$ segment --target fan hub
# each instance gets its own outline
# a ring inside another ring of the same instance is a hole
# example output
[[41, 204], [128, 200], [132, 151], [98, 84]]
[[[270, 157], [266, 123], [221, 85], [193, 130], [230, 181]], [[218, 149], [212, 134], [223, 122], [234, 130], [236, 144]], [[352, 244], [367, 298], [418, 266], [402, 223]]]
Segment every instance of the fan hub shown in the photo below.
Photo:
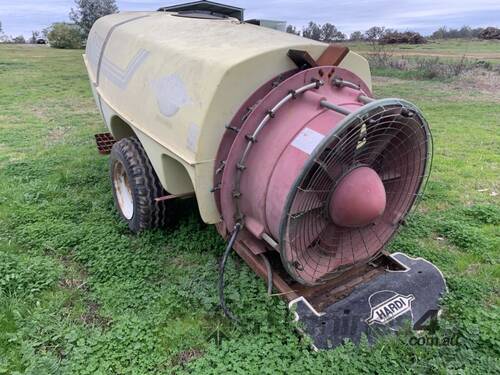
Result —
[[337, 184], [331, 196], [329, 204], [329, 210], [330, 216], [334, 223], [342, 227], [362, 227], [374, 222], [379, 217], [383, 214], [386, 204], [386, 192], [382, 181], [378, 174], [371, 168], [365, 166], [356, 168], [345, 175], [341, 179]]

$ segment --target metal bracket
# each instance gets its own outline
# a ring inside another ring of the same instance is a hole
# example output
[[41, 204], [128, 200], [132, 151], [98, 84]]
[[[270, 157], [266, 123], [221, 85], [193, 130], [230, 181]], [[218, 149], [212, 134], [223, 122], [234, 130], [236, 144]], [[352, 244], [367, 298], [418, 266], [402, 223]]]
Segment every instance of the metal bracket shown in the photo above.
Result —
[[233, 131], [237, 133], [239, 133], [240, 130], [239, 129], [229, 125], [226, 125], [225, 128], [229, 130]]
[[216, 185], [218, 186], [213, 187], [210, 191], [212, 193], [213, 193], [221, 189], [221, 184]]

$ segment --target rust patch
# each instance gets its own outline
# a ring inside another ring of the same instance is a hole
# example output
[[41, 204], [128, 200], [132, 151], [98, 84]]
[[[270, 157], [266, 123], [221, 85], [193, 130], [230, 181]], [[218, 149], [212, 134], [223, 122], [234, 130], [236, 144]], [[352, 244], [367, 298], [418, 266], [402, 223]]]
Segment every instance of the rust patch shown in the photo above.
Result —
[[313, 59], [307, 51], [298, 50], [290, 49], [287, 54], [290, 59], [296, 64], [299, 69], [306, 69], [310, 68], [315, 67], [317, 66], [317, 62]]
[[336, 44], [330, 44], [327, 48], [323, 53], [317, 60], [317, 65], [322, 66], [327, 65], [338, 66], [348, 53], [349, 52], [349, 48], [342, 45]]

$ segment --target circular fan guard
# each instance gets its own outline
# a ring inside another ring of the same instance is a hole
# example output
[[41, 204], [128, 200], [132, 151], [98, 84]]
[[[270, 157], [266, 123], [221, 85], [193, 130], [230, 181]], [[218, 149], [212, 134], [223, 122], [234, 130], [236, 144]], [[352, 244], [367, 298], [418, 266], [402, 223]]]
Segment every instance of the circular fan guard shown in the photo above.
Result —
[[[373, 102], [345, 118], [335, 129], [314, 151], [288, 197], [280, 229], [280, 251], [283, 264], [292, 277], [304, 285], [315, 285], [327, 281], [356, 263], [369, 261], [382, 250], [397, 230], [422, 192], [429, 174], [432, 160], [432, 139], [428, 125], [418, 109], [410, 103], [397, 99], [386, 99]], [[385, 189], [385, 207], [383, 213], [366, 225], [354, 226], [341, 226], [332, 219], [330, 202], [339, 182], [358, 168], [371, 169], [377, 173]]]

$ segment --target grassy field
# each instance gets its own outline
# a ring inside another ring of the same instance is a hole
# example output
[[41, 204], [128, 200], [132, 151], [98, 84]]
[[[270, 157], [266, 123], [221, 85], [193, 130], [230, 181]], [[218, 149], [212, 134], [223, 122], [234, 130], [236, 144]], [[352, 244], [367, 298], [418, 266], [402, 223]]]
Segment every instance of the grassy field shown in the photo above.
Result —
[[[292, 374], [423, 373], [475, 374], [500, 373], [499, 249], [500, 99], [497, 86], [489, 84], [492, 78], [469, 81], [465, 78], [452, 82], [406, 80], [390, 77], [375, 77], [374, 86], [376, 97], [403, 97], [418, 104], [427, 116], [433, 130], [435, 151], [434, 167], [425, 198], [418, 211], [389, 248], [431, 260], [444, 272], [449, 288], [437, 337], [459, 336], [458, 346], [411, 346], [412, 331], [385, 338], [373, 346], [347, 344], [333, 351], [313, 352], [306, 341], [295, 333], [287, 307], [280, 299], [267, 297], [264, 283], [233, 255], [228, 266], [227, 301], [242, 322], [234, 326], [221, 317], [216, 290], [217, 266], [224, 247], [213, 228], [201, 224], [195, 208], [187, 205], [175, 228], [132, 236], [115, 212], [109, 184], [107, 158], [97, 155], [92, 135], [104, 129], [93, 101], [80, 51], [55, 50], [44, 47], [0, 46], [0, 374], [222, 374], [227, 373]], [[227, 337], [220, 346], [213, 337], [220, 331]]]
[[[388, 45], [387, 49], [391, 51], [395, 56], [433, 56], [452, 59], [458, 59], [464, 56], [468, 58], [473, 59], [488, 61], [496, 64], [500, 64], [500, 40], [476, 40], [462, 39], [434, 40], [430, 39], [426, 44], [415, 45], [403, 44]], [[355, 51], [363, 53], [370, 53], [373, 48], [369, 43], [363, 42], [348, 42], [347, 45]]]

